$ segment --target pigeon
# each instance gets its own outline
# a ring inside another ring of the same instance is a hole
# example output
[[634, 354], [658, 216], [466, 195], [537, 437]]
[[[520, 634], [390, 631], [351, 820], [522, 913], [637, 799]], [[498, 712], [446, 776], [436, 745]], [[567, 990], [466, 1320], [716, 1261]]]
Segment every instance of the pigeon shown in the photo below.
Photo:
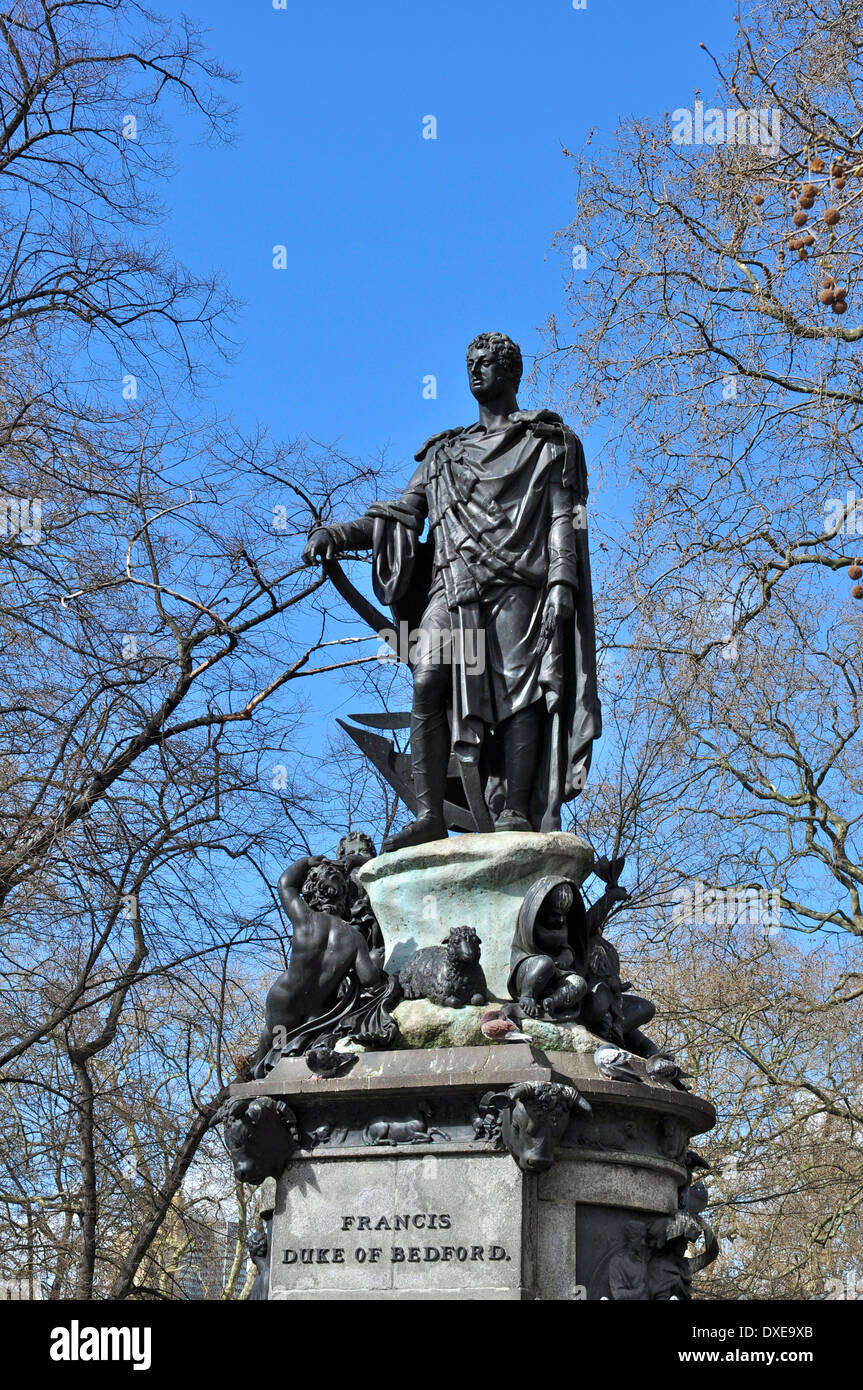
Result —
[[594, 1061], [601, 1075], [606, 1079], [619, 1081], [643, 1083], [643, 1079], [632, 1065], [632, 1054], [623, 1049], [609, 1045], [603, 1045], [594, 1052]]
[[651, 1080], [668, 1082], [680, 1089], [689, 1092], [691, 1088], [686, 1083], [685, 1078], [692, 1074], [684, 1072], [672, 1054], [664, 1052], [658, 1052], [646, 1060], [645, 1069]]
[[686, 1152], [684, 1160], [685, 1165], [690, 1176], [697, 1170], [701, 1170], [707, 1172], [712, 1171], [711, 1165], [694, 1150], [690, 1149]]
[[680, 1191], [679, 1202], [680, 1209], [693, 1216], [697, 1216], [705, 1210], [709, 1201], [709, 1197], [706, 1186], [699, 1181], [687, 1185]]
[[480, 1025], [483, 1036], [491, 1042], [529, 1042], [530, 1038], [518, 1029], [518, 1025], [499, 1010], [487, 1010], [481, 1017]]
[[357, 1054], [340, 1052], [325, 1044], [320, 1044], [311, 1048], [305, 1055], [306, 1064], [316, 1079], [331, 1079], [349, 1070], [357, 1060]]

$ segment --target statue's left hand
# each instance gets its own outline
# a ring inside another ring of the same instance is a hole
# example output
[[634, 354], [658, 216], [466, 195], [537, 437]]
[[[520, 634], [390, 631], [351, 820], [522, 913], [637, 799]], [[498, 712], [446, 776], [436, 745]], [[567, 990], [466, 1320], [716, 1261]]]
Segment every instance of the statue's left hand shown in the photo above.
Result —
[[546, 645], [552, 640], [558, 621], [570, 618], [574, 611], [574, 602], [571, 589], [566, 584], [555, 584], [550, 589], [546, 599], [542, 619], [541, 638]]

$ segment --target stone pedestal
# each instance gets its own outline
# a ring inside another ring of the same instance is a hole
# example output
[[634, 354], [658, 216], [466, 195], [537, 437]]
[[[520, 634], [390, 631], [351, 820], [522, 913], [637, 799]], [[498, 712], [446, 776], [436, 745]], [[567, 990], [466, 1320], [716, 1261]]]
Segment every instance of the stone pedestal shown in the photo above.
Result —
[[529, 886], [543, 875], [561, 875], [581, 886], [593, 866], [591, 846], [572, 833], [508, 832], [495, 834], [466, 834], [381, 856], [365, 864], [357, 875], [366, 890], [383, 934], [387, 950], [386, 969], [394, 974], [415, 950], [438, 944], [451, 928], [467, 923], [478, 931], [482, 944], [482, 964], [491, 994], [506, 1000], [511, 948], [519, 909]]
[[[274, 1300], [404, 1299], [594, 1300], [609, 1296], [611, 1264], [625, 1247], [627, 1233], [673, 1215], [688, 1174], [683, 1162], [689, 1140], [716, 1122], [712, 1106], [664, 1083], [607, 1081], [598, 1074], [591, 1052], [544, 1052], [525, 1043], [492, 1046], [416, 1049], [359, 1055], [349, 1074], [331, 1080], [315, 1079], [302, 1059], [284, 1059], [264, 1081], [233, 1087], [234, 1097], [272, 1096], [286, 1101], [295, 1115], [299, 1146], [277, 1183], [270, 1252], [269, 1297]], [[558, 1144], [552, 1168], [537, 1174], [526, 1173], [477, 1122], [482, 1097], [521, 1082], [550, 1082], [575, 1086], [591, 1105], [591, 1114], [575, 1112]]]

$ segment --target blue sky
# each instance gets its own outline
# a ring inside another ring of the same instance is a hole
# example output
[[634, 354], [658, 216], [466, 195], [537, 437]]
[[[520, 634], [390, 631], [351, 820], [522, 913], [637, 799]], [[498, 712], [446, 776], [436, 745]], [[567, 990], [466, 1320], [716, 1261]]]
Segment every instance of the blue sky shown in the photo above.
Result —
[[[690, 104], [694, 87], [712, 87], [712, 68], [698, 41], [721, 53], [732, 36], [730, 0], [695, 5], [689, 0], [587, 0], [587, 10], [573, 10], [571, 0], [438, 0], [433, 5], [401, 0], [304, 0], [277, 11], [270, 0], [162, 0], [164, 14], [184, 12], [207, 25], [212, 52], [239, 75], [237, 141], [230, 150], [180, 143], [167, 231], [179, 255], [197, 269], [219, 268], [243, 304], [238, 330], [243, 349], [214, 395], [241, 423], [266, 422], [277, 436], [308, 434], [359, 456], [386, 450], [397, 468], [431, 432], [474, 418], [463, 367], [465, 345], [474, 334], [494, 327], [517, 338], [527, 358], [537, 347], [537, 329], [560, 304], [564, 268], [550, 250], [552, 235], [572, 218], [573, 174], [560, 146], [578, 149], [595, 126], [595, 142], [611, 132], [620, 113], [650, 114]], [[287, 247], [287, 269], [272, 269], [272, 247]], [[425, 375], [437, 376], [437, 400], [422, 399]], [[437, 119], [437, 140], [422, 139], [423, 117]]]
[[[414, 452], [429, 434], [476, 418], [463, 367], [466, 344], [478, 332], [496, 328], [519, 340], [529, 369], [542, 323], [561, 307], [567, 267], [551, 248], [552, 237], [573, 218], [574, 174], [561, 149], [579, 150], [593, 128], [595, 144], [610, 136], [621, 114], [653, 115], [691, 104], [695, 89], [712, 90], [713, 70], [698, 41], [720, 54], [732, 43], [732, 0], [696, 5], [689, 0], [587, 0], [587, 10], [573, 10], [571, 0], [436, 0], [370, 0], [366, 4], [289, 0], [284, 11], [263, 0], [161, 0], [163, 14], [186, 13], [208, 27], [211, 52], [239, 75], [236, 141], [229, 149], [183, 140], [176, 146], [177, 174], [169, 189], [168, 235], [178, 255], [198, 271], [218, 269], [243, 305], [236, 331], [242, 346], [211, 398], [242, 427], [266, 425], [277, 439], [307, 435], [356, 457], [385, 457], [394, 477], [409, 477]], [[314, 707], [300, 741], [313, 756], [324, 754], [336, 716], [365, 706], [342, 677], [318, 678], [302, 691]], [[423, 399], [423, 378], [437, 378], [437, 399]], [[286, 270], [273, 269], [273, 247], [286, 247]], [[436, 117], [437, 139], [423, 139], [424, 117]], [[328, 635], [362, 630], [352, 621]], [[598, 442], [587, 435], [588, 465]]]

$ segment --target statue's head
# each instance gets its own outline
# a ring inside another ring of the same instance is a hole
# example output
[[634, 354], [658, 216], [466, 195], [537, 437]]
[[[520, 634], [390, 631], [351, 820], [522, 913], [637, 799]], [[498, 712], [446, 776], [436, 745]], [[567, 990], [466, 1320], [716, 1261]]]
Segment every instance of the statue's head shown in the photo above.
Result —
[[622, 1229], [622, 1234], [624, 1242], [629, 1249], [634, 1250], [638, 1250], [643, 1246], [645, 1235], [645, 1226], [640, 1222], [631, 1220], [624, 1223]]
[[328, 912], [338, 916], [346, 916], [348, 895], [347, 885], [343, 872], [332, 863], [326, 861], [311, 868], [305, 878], [302, 889], [302, 895], [309, 908], [316, 911]]
[[264, 1095], [248, 1098], [234, 1098], [223, 1105], [214, 1118], [214, 1123], [223, 1119], [225, 1126], [225, 1138], [237, 1181], [259, 1186], [267, 1177], [278, 1178], [294, 1150], [300, 1145], [300, 1134], [295, 1113], [283, 1099]]
[[467, 349], [467, 364], [470, 388], [476, 400], [481, 403], [498, 398], [504, 391], [511, 390], [513, 397], [519, 388], [523, 367], [520, 349], [512, 339], [503, 334], [493, 332], [480, 334], [472, 340]]
[[341, 861], [353, 856], [363, 856], [366, 860], [376, 857], [376, 851], [374, 843], [370, 836], [364, 832], [358, 831], [353, 831], [341, 838], [338, 844], [337, 853], [337, 860]]
[[573, 886], [568, 882], [560, 882], [552, 889], [543, 902], [541, 915], [545, 924], [550, 927], [560, 929], [565, 929], [574, 901], [574, 893]]

